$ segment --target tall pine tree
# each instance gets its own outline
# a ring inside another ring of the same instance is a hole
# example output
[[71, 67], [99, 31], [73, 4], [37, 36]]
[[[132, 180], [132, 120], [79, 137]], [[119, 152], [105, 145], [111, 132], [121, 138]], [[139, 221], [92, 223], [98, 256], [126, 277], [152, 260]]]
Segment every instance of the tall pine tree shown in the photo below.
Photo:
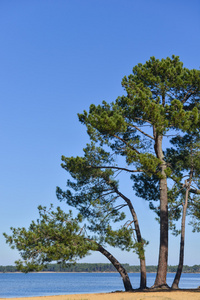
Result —
[[[144, 64], [139, 64], [133, 68], [133, 74], [123, 78], [122, 85], [125, 89], [126, 95], [119, 97], [113, 102], [109, 104], [103, 101], [102, 105], [91, 105], [88, 113], [79, 114], [79, 120], [87, 126], [87, 131], [91, 139], [95, 143], [99, 143], [101, 147], [110, 148], [111, 153], [117, 155], [125, 157], [127, 167], [114, 165], [108, 162], [106, 166], [107, 170], [113, 170], [117, 169], [131, 174], [136, 173], [132, 178], [136, 180], [147, 178], [157, 181], [157, 190], [152, 193], [150, 181], [148, 190], [137, 189], [137, 195], [149, 200], [152, 196], [154, 200], [159, 200], [160, 234], [160, 244], [157, 275], [154, 286], [166, 286], [166, 281], [168, 254], [168, 177], [171, 173], [170, 167], [167, 166], [164, 153], [165, 147], [164, 139], [174, 131], [180, 134], [186, 131], [193, 132], [200, 126], [199, 115], [200, 75], [200, 70], [184, 68], [178, 57], [172, 56], [173, 57], [159, 60], [152, 57]], [[89, 167], [94, 169], [98, 166], [90, 164]], [[98, 168], [103, 169], [102, 163], [99, 163]], [[66, 169], [70, 172], [70, 166]], [[137, 181], [135, 185], [141, 185]]]

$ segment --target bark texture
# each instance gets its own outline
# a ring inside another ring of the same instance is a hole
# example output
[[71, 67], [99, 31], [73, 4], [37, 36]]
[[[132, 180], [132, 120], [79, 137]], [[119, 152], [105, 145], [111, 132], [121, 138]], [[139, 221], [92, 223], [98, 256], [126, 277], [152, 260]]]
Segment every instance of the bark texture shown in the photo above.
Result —
[[185, 203], [183, 203], [183, 209], [181, 225], [181, 236], [180, 247], [179, 262], [176, 274], [172, 285], [172, 289], [177, 289], [179, 288], [179, 284], [183, 268], [184, 258], [184, 253], [185, 235], [185, 227], [186, 215], [188, 203], [188, 197], [191, 184], [192, 171], [190, 175], [190, 180], [188, 184], [186, 180], [186, 182], [185, 184], [187, 188], [186, 189], [185, 199]]
[[140, 263], [140, 289], [145, 289], [146, 287], [146, 265], [144, 251], [143, 240], [141, 234], [138, 220], [137, 215], [134, 209], [131, 201], [125, 196], [116, 189], [115, 190], [115, 191], [118, 195], [124, 199], [128, 206], [130, 211], [133, 218], [135, 230], [136, 235], [138, 244], [139, 243], [141, 243], [141, 249], [142, 253], [139, 255]]
[[155, 132], [155, 150], [157, 157], [161, 160], [160, 171], [161, 175], [160, 182], [160, 241], [159, 256], [157, 273], [154, 285], [153, 287], [161, 287], [165, 288], [168, 287], [166, 281], [167, 272], [168, 256], [168, 207], [167, 184], [167, 177], [165, 172], [166, 168], [166, 164], [164, 160], [164, 157], [162, 149], [162, 135], [158, 136]]
[[100, 245], [98, 245], [98, 249], [97, 250], [103, 254], [113, 265], [120, 274], [122, 278], [125, 289], [125, 291], [129, 291], [133, 290], [132, 287], [129, 276], [125, 269], [124, 268], [115, 257], [104, 248]]

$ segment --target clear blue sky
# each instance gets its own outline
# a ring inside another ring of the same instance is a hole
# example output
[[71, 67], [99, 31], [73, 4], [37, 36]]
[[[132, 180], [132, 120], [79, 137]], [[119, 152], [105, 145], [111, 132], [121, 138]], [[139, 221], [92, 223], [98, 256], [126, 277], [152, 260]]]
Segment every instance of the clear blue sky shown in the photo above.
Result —
[[[133, 66], [140, 62], [144, 63], [149, 57], [164, 58], [173, 54], [178, 55], [186, 67], [199, 69], [200, 38], [200, 0], [170, 0], [166, 1], [154, 0], [51, 0], [0, 0], [0, 57], [1, 61], [0, 74], [0, 135], [1, 139], [0, 158], [0, 191], [1, 207], [0, 232], [9, 232], [9, 227], [28, 226], [31, 220], [37, 218], [37, 206], [52, 203], [56, 206], [60, 205], [55, 195], [55, 189], [57, 185], [64, 189], [68, 174], [60, 167], [60, 155], [71, 156], [80, 155], [88, 139], [85, 128], [78, 122], [77, 113], [87, 109], [91, 103], [99, 104], [103, 100], [112, 101], [122, 94], [121, 81], [122, 77], [131, 73]], [[135, 198], [135, 207], [141, 223], [143, 236], [150, 241], [147, 251], [147, 264], [157, 264], [159, 233], [159, 227], [148, 208], [148, 204], [141, 200]], [[185, 263], [189, 265], [200, 264], [200, 236], [192, 233], [191, 228], [187, 228], [186, 241]], [[13, 264], [18, 257], [17, 252], [9, 249], [0, 233], [0, 265]], [[170, 237], [170, 249], [169, 264], [177, 264], [178, 256], [179, 238]], [[139, 264], [137, 256], [133, 254], [121, 253], [115, 249], [114, 253], [120, 261], [132, 264]], [[100, 255], [95, 254], [86, 258], [81, 262], [108, 262]]]

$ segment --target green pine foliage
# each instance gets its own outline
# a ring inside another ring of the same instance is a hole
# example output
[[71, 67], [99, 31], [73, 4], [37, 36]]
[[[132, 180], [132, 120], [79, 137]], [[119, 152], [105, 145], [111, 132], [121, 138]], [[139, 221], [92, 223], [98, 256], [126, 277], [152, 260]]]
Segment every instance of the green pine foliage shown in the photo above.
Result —
[[87, 255], [89, 250], [96, 250], [96, 243], [85, 238], [84, 234], [79, 225], [82, 220], [80, 213], [76, 218], [73, 218], [71, 210], [67, 213], [63, 212], [58, 206], [55, 212], [52, 205], [49, 210], [45, 207], [38, 206], [40, 218], [35, 222], [33, 220], [28, 229], [22, 228], [11, 228], [13, 234], [11, 235], [4, 234], [6, 241], [13, 249], [16, 248], [20, 253], [22, 260], [16, 261], [17, 269], [23, 272], [38, 271], [42, 270], [50, 263], [48, 262], [56, 261], [62, 265], [66, 265], [68, 263], [75, 263], [78, 258], [81, 258]]
[[[99, 185], [99, 180], [104, 183], [100, 185], [99, 191], [108, 190], [112, 191], [112, 186], [118, 183], [113, 180], [116, 170], [134, 172], [131, 177], [136, 195], [149, 201], [151, 208], [160, 216], [158, 200], [160, 199], [159, 181], [162, 177], [160, 167], [161, 161], [154, 149], [155, 140], [159, 136], [165, 137], [169, 133], [182, 135], [185, 131], [189, 135], [197, 130], [200, 124], [199, 113], [200, 75], [199, 70], [190, 70], [184, 67], [177, 56], [159, 60], [152, 57], [144, 64], [139, 64], [133, 68], [133, 74], [123, 78], [122, 83], [127, 95], [119, 97], [113, 102], [109, 104], [103, 101], [101, 105], [91, 105], [89, 111], [78, 115], [80, 120], [87, 128], [92, 143], [84, 149], [84, 157], [62, 157], [62, 166], [77, 182], [68, 181], [68, 186], [77, 191], [74, 197], [69, 189], [65, 194], [58, 187], [57, 194], [59, 199], [66, 199], [68, 204], [79, 208], [82, 214], [90, 202], [94, 208], [97, 200], [102, 213], [106, 206], [106, 211], [114, 211], [113, 205], [108, 207], [108, 202], [111, 203], [110, 198], [106, 203], [104, 195], [92, 193]], [[164, 158], [168, 163], [165, 168], [167, 178], [177, 178], [177, 167], [180, 162], [180, 156], [174, 156], [176, 166], [169, 162], [170, 151], [180, 151], [173, 148], [165, 151], [168, 157]], [[173, 204], [178, 197], [177, 193], [178, 185], [168, 189], [168, 195], [171, 208], [171, 219], [177, 221], [181, 214], [180, 207], [175, 210]], [[117, 154], [125, 157], [126, 165], [130, 167], [124, 170], [113, 160]], [[86, 212], [94, 218], [100, 216], [92, 210]], [[78, 192], [82, 187], [86, 193]], [[174, 145], [175, 140], [171, 139], [171, 144]], [[104, 146], [110, 150], [106, 153]], [[109, 223], [113, 217], [110, 213]], [[108, 232], [108, 228], [102, 233]], [[99, 147], [94, 146], [99, 143]]]
[[[50, 261], [73, 262], [88, 254], [89, 250], [95, 250], [96, 243], [118, 247], [123, 250], [136, 252], [140, 259], [145, 259], [144, 247], [147, 243], [141, 236], [137, 219], [133, 206], [133, 202], [121, 191], [120, 174], [125, 173], [130, 175], [130, 185], [133, 189], [133, 194], [148, 201], [150, 208], [156, 212], [158, 220], [161, 224], [161, 244], [160, 253], [164, 251], [160, 257], [161, 261], [158, 274], [166, 272], [167, 260], [168, 221], [173, 233], [178, 233], [174, 222], [181, 217], [181, 203], [184, 193], [183, 184], [184, 176], [190, 172], [193, 164], [193, 173], [195, 196], [190, 198], [190, 213], [192, 217], [194, 228], [198, 229], [200, 216], [196, 210], [200, 206], [197, 192], [199, 184], [199, 136], [200, 120], [199, 116], [200, 102], [200, 70], [190, 70], [184, 67], [178, 56], [174, 56], [160, 60], [152, 57], [145, 64], [140, 63], [133, 68], [132, 74], [123, 78], [122, 83], [125, 93], [109, 104], [104, 100], [101, 105], [90, 105], [89, 111], [78, 115], [80, 122], [85, 125], [91, 141], [83, 150], [83, 155], [75, 157], [62, 156], [62, 168], [67, 171], [70, 176], [67, 182], [67, 190], [57, 187], [56, 193], [59, 200], [65, 202], [79, 211], [79, 215], [73, 219], [71, 212], [67, 214], [60, 210], [47, 212], [45, 208], [39, 208], [41, 219], [31, 224], [28, 230], [24, 228], [12, 229], [12, 236], [5, 235], [8, 243], [19, 250], [25, 265], [22, 261], [18, 262], [18, 267], [25, 271], [30, 270], [39, 270], [40, 266], [47, 265]], [[162, 274], [162, 281], [156, 280], [159, 285], [165, 285], [166, 274]], [[79, 224], [84, 221], [84, 234]], [[160, 213], [161, 206], [166, 209]], [[137, 239], [133, 233], [137, 231]], [[169, 218], [167, 208], [169, 203]], [[193, 151], [191, 156], [191, 144]]]

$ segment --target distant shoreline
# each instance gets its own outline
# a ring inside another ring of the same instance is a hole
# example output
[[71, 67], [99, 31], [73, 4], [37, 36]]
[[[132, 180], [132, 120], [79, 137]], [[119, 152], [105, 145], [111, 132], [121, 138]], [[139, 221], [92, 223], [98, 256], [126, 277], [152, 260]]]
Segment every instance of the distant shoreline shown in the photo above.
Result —
[[[68, 264], [64, 265], [58, 264], [54, 264], [52, 263], [41, 269], [39, 272], [44, 273], [44, 272], [53, 273], [117, 273], [117, 272], [113, 265], [109, 263], [84, 263]], [[200, 273], [200, 265], [196, 265], [190, 266], [184, 265], [183, 269], [183, 273], [192, 273], [196, 274]], [[123, 264], [122, 265], [128, 273], [140, 273], [140, 266], [138, 265], [130, 265], [127, 263]], [[16, 266], [11, 265], [1, 266], [0, 264], [0, 273], [18, 273]], [[147, 273], [156, 273], [157, 271], [157, 266], [155, 265], [147, 265], [146, 268]], [[174, 266], [168, 265], [168, 273], [176, 273], [177, 269], [177, 266]]]
[[[79, 274], [96, 273], [109, 273], [113, 274], [117, 273], [118, 275], [118, 272], [112, 271], [104, 271], [102, 272], [98, 271], [88, 272], [84, 271], [84, 272], [73, 271], [69, 272], [65, 271], [41, 271], [37, 272], [28, 272], [30, 275], [30, 273], [33, 274], [57, 274], [55, 273], [61, 274], [65, 274], [63, 273], [70, 274], [75, 274], [81, 273]], [[0, 270], [0, 274], [25, 274], [22, 272], [17, 271], [11, 272], [1, 272]], [[182, 274], [200, 274], [200, 272], [182, 272]], [[132, 271], [127, 273], [131, 274], [138, 274], [141, 272], [134, 272], [133, 273]], [[156, 272], [148, 272], [147, 270], [147, 274], [156, 274]], [[169, 274], [174, 274], [177, 272], [166, 272]]]

